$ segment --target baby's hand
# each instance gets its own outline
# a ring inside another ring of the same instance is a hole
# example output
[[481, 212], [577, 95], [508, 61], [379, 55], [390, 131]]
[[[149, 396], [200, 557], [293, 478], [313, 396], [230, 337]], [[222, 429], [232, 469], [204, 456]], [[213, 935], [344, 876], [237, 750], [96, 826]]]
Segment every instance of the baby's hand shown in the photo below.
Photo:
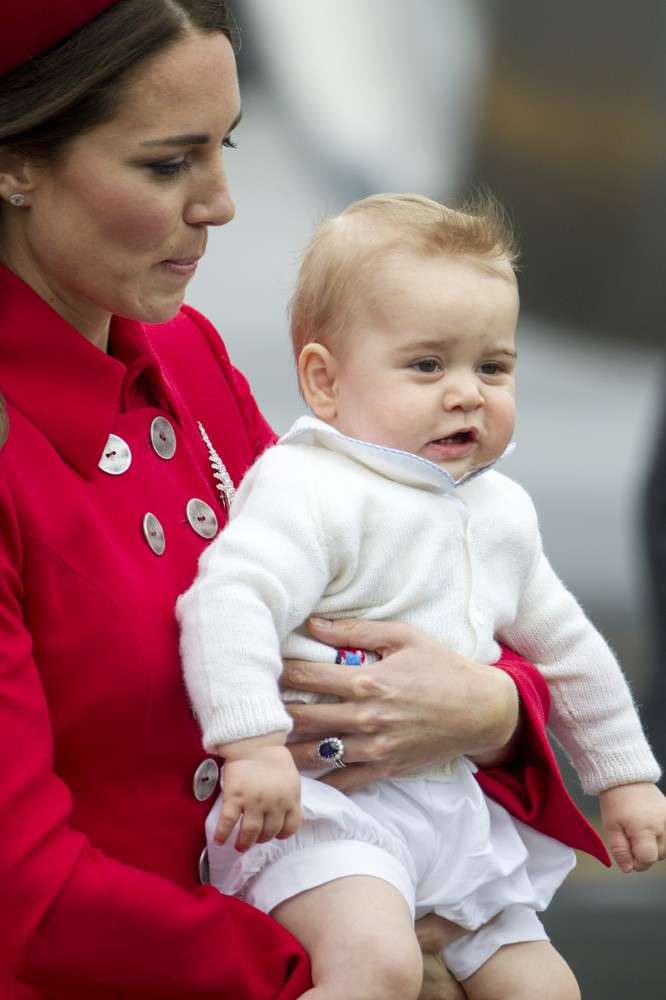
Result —
[[[300, 796], [300, 777], [289, 751], [284, 745], [256, 747], [246, 756], [225, 756], [227, 747], [219, 748], [225, 759], [223, 774], [223, 804], [213, 839], [220, 843], [225, 842], [241, 816], [242, 820], [235, 846], [238, 851], [246, 851], [255, 843], [262, 843], [274, 838], [285, 839], [296, 833], [301, 821]], [[241, 743], [252, 743], [248, 740]]]
[[654, 783], [637, 782], [615, 787], [601, 792], [599, 796], [602, 822], [610, 851], [620, 869], [626, 873], [633, 871], [646, 871], [653, 863], [666, 857], [666, 799]]

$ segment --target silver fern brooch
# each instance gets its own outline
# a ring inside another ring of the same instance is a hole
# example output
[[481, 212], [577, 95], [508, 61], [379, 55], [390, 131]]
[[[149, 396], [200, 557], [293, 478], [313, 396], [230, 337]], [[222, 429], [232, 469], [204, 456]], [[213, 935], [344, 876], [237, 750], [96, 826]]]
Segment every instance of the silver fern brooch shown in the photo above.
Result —
[[209, 437], [203, 424], [199, 420], [197, 424], [202, 438], [207, 448], [209, 455], [209, 461], [213, 471], [213, 476], [216, 481], [216, 488], [219, 493], [224, 507], [228, 511], [235, 494], [235, 488], [232, 480], [222, 460], [213, 445]]

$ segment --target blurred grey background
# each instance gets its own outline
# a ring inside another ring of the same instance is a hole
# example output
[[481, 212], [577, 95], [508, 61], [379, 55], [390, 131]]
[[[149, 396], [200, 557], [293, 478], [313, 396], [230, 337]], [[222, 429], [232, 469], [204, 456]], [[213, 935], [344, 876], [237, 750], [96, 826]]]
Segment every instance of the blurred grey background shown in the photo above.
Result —
[[[235, 0], [234, 7], [244, 35], [239, 61], [244, 119], [236, 134], [239, 149], [227, 157], [238, 214], [232, 225], [211, 234], [210, 250], [188, 296], [219, 327], [235, 362], [249, 377], [263, 411], [280, 432], [302, 411], [288, 341], [286, 307], [302, 251], [318, 219], [373, 191], [417, 191], [453, 203], [479, 184], [489, 185], [515, 219], [522, 245], [518, 449], [505, 468], [531, 492], [540, 511], [545, 545], [553, 563], [621, 657], [661, 760], [666, 756], [666, 678], [654, 624], [655, 586], [647, 571], [644, 503], [666, 385], [666, 245], [666, 3], [662, 0], [561, 0], [557, 5], [511, 0]], [[586, 1000], [618, 1000], [630, 992], [646, 1000], [666, 997], [666, 864], [646, 875], [622, 876], [583, 859], [545, 919], [554, 938], [579, 977]], [[582, 800], [569, 770], [569, 786], [592, 816], [596, 803]]]

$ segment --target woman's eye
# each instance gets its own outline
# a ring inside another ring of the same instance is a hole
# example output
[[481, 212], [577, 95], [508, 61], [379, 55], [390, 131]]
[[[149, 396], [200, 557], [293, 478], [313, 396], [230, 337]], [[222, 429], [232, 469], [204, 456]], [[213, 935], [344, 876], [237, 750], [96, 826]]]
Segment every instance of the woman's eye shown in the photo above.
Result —
[[231, 136], [227, 136], [223, 141], [222, 145], [226, 148], [237, 149], [237, 143], [232, 140]]
[[189, 169], [191, 162], [187, 157], [180, 160], [174, 161], [159, 162], [148, 164], [149, 169], [159, 176], [168, 178], [175, 177], [184, 170]]
[[411, 366], [417, 370], [417, 371], [425, 373], [434, 373], [441, 369], [439, 363], [435, 358], [426, 358], [428, 359], [423, 359], [416, 362]]

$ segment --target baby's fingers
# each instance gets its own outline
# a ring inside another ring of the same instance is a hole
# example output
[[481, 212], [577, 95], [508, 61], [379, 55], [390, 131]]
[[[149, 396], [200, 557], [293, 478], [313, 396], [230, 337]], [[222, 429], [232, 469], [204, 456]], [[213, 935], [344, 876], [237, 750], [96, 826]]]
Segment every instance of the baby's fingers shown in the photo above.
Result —
[[295, 834], [301, 825], [302, 819], [302, 812], [300, 806], [288, 810], [285, 816], [282, 828], [277, 835], [277, 839], [287, 839]]
[[264, 843], [277, 837], [283, 827], [285, 815], [285, 811], [282, 807], [265, 812], [262, 829], [257, 838], [257, 843]]
[[241, 813], [241, 808], [240, 801], [232, 799], [226, 800], [225, 798], [218, 820], [214, 835], [214, 840], [221, 844], [225, 843], [237, 823]]
[[609, 850], [618, 866], [625, 873], [631, 872], [634, 868], [634, 859], [631, 845], [623, 829], [617, 827], [607, 832]]
[[659, 858], [659, 849], [656, 836], [653, 832], [647, 831], [643, 831], [631, 837], [631, 847], [634, 861], [633, 868], [637, 871], [644, 871], [651, 867]]
[[239, 833], [234, 846], [237, 851], [242, 852], [246, 851], [257, 841], [261, 834], [264, 826], [264, 815], [262, 810], [252, 809], [246, 807], [244, 811]]

